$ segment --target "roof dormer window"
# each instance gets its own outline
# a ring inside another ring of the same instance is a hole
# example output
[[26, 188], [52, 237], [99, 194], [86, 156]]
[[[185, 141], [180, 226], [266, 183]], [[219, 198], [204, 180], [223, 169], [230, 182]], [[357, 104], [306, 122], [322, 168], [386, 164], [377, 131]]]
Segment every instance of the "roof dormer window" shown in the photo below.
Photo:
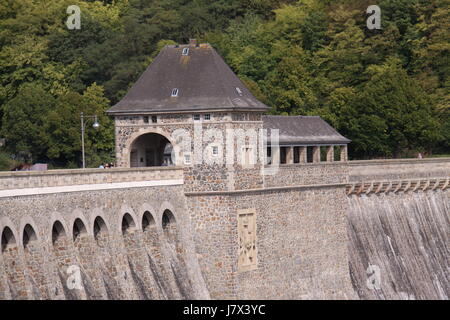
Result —
[[176, 88], [175, 88], [172, 90], [171, 97], [178, 97], [178, 92], [180, 91]]
[[182, 55], [185, 56], [189, 55], [189, 48], [183, 48]]

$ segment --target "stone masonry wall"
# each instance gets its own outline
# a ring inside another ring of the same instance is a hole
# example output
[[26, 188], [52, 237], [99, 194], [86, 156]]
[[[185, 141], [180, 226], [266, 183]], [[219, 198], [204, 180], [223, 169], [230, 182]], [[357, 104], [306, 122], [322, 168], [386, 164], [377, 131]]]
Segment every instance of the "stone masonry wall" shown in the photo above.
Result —
[[348, 167], [347, 163], [342, 163], [338, 162], [334, 163], [327, 163], [323, 163], [313, 164], [312, 163], [304, 164], [284, 164], [280, 165], [276, 174], [270, 174], [270, 167], [266, 166], [266, 171], [269, 173], [264, 176], [264, 181], [265, 187], [273, 187], [294, 186], [305, 185], [328, 184], [342, 184], [348, 182]]
[[52, 187], [61, 186], [91, 184], [112, 183], [157, 180], [183, 179], [183, 172], [181, 168], [167, 167], [159, 167], [157, 168], [141, 168], [123, 169], [119, 168], [111, 169], [57, 170], [41, 171], [28, 171], [6, 172], [0, 172], [0, 190], [5, 190], [27, 188]]
[[[346, 202], [344, 187], [330, 187], [308, 188], [246, 192], [199, 194], [188, 195], [188, 205], [196, 237], [195, 241], [200, 265], [209, 289], [212, 299], [346, 299], [355, 297], [348, 272], [348, 260], [346, 222]], [[238, 236], [237, 217], [239, 209], [254, 209], [256, 214], [257, 268], [253, 270], [240, 272], [237, 265], [238, 249]]]
[[[185, 214], [186, 208], [182, 185], [165, 186], [79, 192], [0, 198], [0, 230], [11, 229], [13, 236], [5, 242], [0, 255], [0, 299], [120, 299], [209, 298], [208, 293], [197, 265], [189, 219]], [[71, 278], [70, 266], [79, 267], [82, 283], [82, 289], [71, 289], [69, 285]], [[168, 211], [174, 216], [171, 239], [163, 232], [163, 213]], [[143, 229], [144, 213], [154, 221], [152, 229], [152, 245], [147, 241], [149, 229], [144, 233]], [[30, 240], [24, 236], [25, 226], [30, 226], [37, 237]], [[172, 241], [183, 244], [176, 254], [171, 251]], [[171, 266], [184, 265], [183, 272], [174, 271]], [[94, 222], [99, 220], [105, 223], [99, 231]], [[131, 216], [130, 222], [123, 223], [125, 215]], [[169, 285], [161, 285], [161, 281]]]

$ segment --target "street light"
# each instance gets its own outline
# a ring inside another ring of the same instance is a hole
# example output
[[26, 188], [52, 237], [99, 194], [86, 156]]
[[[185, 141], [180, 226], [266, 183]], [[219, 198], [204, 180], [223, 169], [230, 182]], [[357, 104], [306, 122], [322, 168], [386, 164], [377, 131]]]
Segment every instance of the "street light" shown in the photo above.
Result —
[[84, 113], [82, 112], [80, 113], [81, 121], [81, 129], [82, 149], [82, 164], [83, 170], [85, 167], [85, 156], [84, 137], [85, 127], [89, 119], [93, 119], [94, 120], [93, 127], [95, 130], [99, 129], [100, 125], [97, 118], [97, 115], [88, 116], [84, 116]]

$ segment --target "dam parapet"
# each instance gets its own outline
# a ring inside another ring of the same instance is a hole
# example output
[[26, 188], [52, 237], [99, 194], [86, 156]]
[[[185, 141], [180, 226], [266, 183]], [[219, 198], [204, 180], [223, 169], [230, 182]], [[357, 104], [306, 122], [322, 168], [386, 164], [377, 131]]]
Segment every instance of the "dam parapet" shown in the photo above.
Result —
[[363, 194], [376, 193], [374, 194], [394, 192], [395, 193], [399, 192], [435, 190], [437, 189], [444, 190], [449, 188], [450, 178], [450, 158], [437, 158], [433, 159], [409, 159], [387, 160], [353, 161], [349, 162], [349, 183], [346, 189], [348, 195], [354, 194], [358, 195]]
[[426, 159], [400, 159], [378, 160], [371, 160], [349, 161], [349, 182], [364, 182], [390, 180], [399, 180], [446, 177], [450, 176], [450, 158], [430, 158]]
[[64, 186], [82, 185], [103, 184], [108, 184], [128, 182], [150, 181], [183, 180], [183, 172], [182, 168], [174, 167], [160, 167], [156, 168], [146, 167], [141, 168], [125, 168], [103, 169], [83, 169], [61, 170], [35, 171], [24, 171], [0, 172], [0, 190], [5, 190], [29, 188], [55, 187]]

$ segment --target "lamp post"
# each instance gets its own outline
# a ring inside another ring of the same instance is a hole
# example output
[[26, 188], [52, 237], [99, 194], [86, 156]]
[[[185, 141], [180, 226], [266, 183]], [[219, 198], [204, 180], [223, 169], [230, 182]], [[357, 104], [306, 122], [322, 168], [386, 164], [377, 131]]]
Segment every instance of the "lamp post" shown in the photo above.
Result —
[[85, 116], [83, 112], [80, 113], [81, 121], [81, 130], [82, 150], [82, 168], [85, 169], [85, 155], [84, 138], [84, 134], [86, 125], [88, 120], [90, 119], [94, 119], [93, 128], [97, 130], [100, 126], [99, 121], [98, 123], [97, 115], [87, 116]]

